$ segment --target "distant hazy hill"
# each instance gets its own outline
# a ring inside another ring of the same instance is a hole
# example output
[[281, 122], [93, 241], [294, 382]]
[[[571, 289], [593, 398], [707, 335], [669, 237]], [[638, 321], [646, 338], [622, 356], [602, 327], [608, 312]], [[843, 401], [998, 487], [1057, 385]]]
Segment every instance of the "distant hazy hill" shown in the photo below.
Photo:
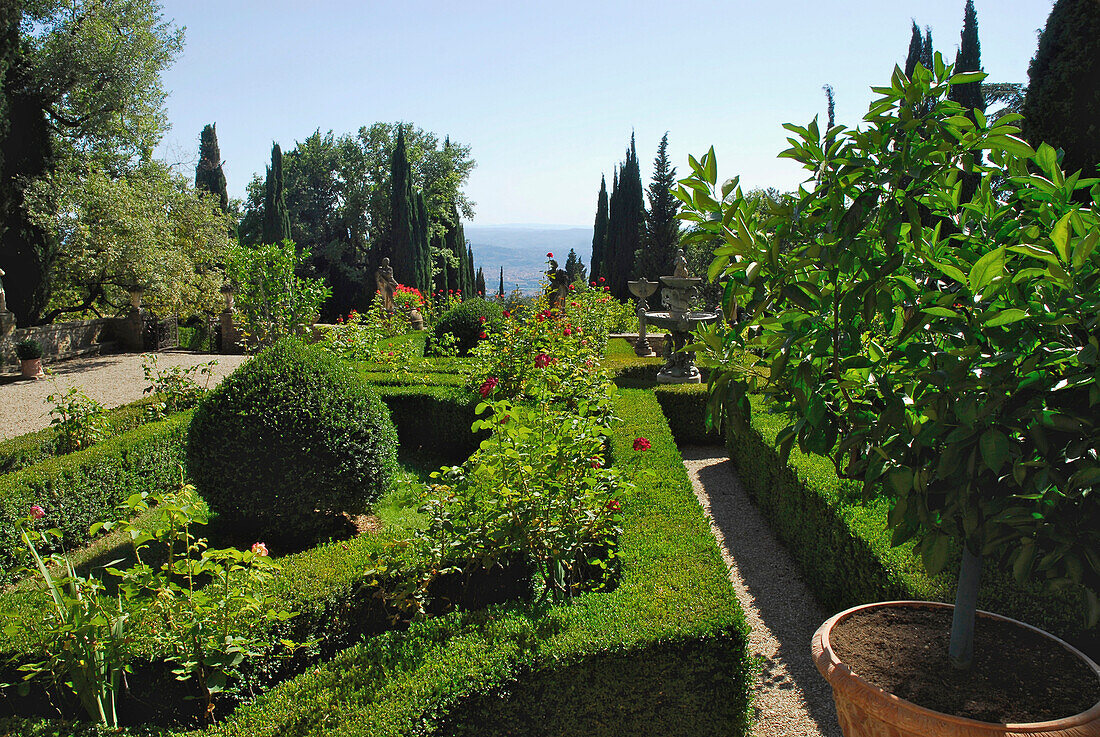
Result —
[[544, 275], [548, 251], [553, 253], [562, 267], [571, 248], [587, 266], [591, 253], [592, 229], [549, 225], [526, 225], [482, 226], [466, 225], [463, 230], [473, 249], [475, 266], [483, 268], [488, 289], [492, 294], [498, 286], [500, 267], [504, 269], [505, 291], [517, 288], [526, 293], [535, 291]]

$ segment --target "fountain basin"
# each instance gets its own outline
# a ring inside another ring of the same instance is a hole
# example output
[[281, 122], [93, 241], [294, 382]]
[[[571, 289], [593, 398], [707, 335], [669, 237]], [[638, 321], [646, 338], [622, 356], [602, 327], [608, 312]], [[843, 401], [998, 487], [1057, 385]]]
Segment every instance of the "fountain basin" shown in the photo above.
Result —
[[660, 279], [664, 285], [674, 290], [687, 290], [700, 285], [704, 280], [700, 277], [688, 277], [666, 276], [661, 276]]
[[696, 325], [717, 321], [718, 313], [698, 311], [679, 313], [674, 313], [667, 311], [645, 312], [645, 319], [648, 324], [667, 330], [678, 332], [691, 332]]

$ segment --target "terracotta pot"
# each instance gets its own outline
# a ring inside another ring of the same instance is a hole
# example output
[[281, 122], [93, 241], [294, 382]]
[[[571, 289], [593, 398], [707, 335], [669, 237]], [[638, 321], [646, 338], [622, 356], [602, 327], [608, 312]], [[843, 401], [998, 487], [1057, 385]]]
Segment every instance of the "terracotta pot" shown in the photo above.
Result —
[[35, 379], [42, 378], [44, 375], [42, 368], [41, 358], [35, 359], [25, 359], [21, 360], [21, 377]]
[[[1057, 720], [1023, 724], [995, 724], [957, 717], [927, 709], [893, 695], [869, 683], [853, 673], [849, 667], [840, 661], [830, 646], [830, 633], [835, 625], [855, 612], [875, 607], [895, 606], [949, 608], [954, 605], [933, 602], [898, 601], [877, 603], [853, 607], [830, 618], [813, 634], [812, 653], [816, 666], [832, 687], [840, 726], [846, 737], [1100, 737], [1100, 702], [1082, 713]], [[1056, 637], [1023, 623], [991, 613], [979, 611], [977, 615], [1006, 621], [1038, 632], [1050, 640], [1052, 647], [1064, 647], [1083, 660], [1100, 680], [1100, 667], [1079, 651]]]

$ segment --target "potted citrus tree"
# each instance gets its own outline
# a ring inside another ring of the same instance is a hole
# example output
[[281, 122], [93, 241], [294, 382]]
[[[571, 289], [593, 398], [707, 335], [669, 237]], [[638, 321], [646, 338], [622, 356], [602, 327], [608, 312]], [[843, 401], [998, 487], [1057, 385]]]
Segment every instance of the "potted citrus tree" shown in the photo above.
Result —
[[43, 355], [43, 348], [40, 342], [32, 338], [26, 338], [16, 343], [16, 354], [21, 363], [21, 375], [25, 378], [37, 379], [43, 376], [41, 359]]
[[[910, 79], [897, 68], [857, 129], [788, 125], [790, 147], [780, 155], [802, 163], [811, 176], [794, 196], [763, 212], [743, 196], [736, 179], [719, 185], [714, 151], [691, 163], [693, 174], [681, 182], [682, 218], [694, 224], [689, 238], [720, 240], [709, 275], [724, 280], [726, 315], [739, 306], [743, 321], [733, 330], [719, 325], [701, 331], [697, 348], [712, 365], [712, 405], [742, 423], [751, 411], [745, 392], [765, 391], [792, 420], [776, 440], [784, 456], [793, 448], [830, 457], [840, 477], [862, 480], [868, 493], [888, 495], [893, 544], [912, 542], [931, 575], [959, 561], [956, 603], [859, 607], [831, 618], [815, 636], [815, 659], [833, 687], [844, 734], [1100, 734], [1100, 668], [1065, 642], [976, 609], [983, 560], [993, 558], [1023, 580], [1034, 576], [1052, 586], [1083, 586], [1090, 626], [1100, 617], [1100, 428], [1100, 344], [1100, 184], [1060, 169], [1057, 151], [1044, 144], [1035, 150], [1018, 137], [1017, 114], [989, 119], [948, 99], [950, 86], [980, 81], [982, 74], [954, 74], [937, 54], [932, 70], [918, 67]], [[1022, 672], [1038, 704], [1023, 706], [1029, 695], [1009, 689], [1004, 709], [965, 706], [966, 690], [993, 691], [999, 674]], [[1022, 664], [1034, 649], [1070, 678], [1049, 683]], [[914, 639], [918, 672], [896, 682], [915, 702], [891, 691], [890, 672], [905, 669], [906, 639]], [[1081, 189], [1091, 193], [1091, 207], [1078, 205], [1072, 196]], [[985, 661], [1007, 647], [1010, 655], [1000, 666]], [[943, 650], [921, 655], [942, 632]]]

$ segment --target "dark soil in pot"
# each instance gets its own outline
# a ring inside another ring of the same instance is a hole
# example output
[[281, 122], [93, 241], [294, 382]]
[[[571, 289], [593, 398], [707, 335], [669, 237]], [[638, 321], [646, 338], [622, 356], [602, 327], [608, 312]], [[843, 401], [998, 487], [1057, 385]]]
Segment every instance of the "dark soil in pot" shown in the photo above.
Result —
[[947, 655], [952, 613], [950, 609], [883, 607], [858, 611], [836, 623], [828, 638], [837, 657], [862, 679], [909, 702], [938, 712], [993, 723], [1030, 723], [1066, 718], [1085, 711], [1100, 701], [1100, 682], [1085, 662], [1057, 643], [1019, 625], [979, 616], [976, 627], [974, 664], [969, 671], [957, 671], [949, 665]]

